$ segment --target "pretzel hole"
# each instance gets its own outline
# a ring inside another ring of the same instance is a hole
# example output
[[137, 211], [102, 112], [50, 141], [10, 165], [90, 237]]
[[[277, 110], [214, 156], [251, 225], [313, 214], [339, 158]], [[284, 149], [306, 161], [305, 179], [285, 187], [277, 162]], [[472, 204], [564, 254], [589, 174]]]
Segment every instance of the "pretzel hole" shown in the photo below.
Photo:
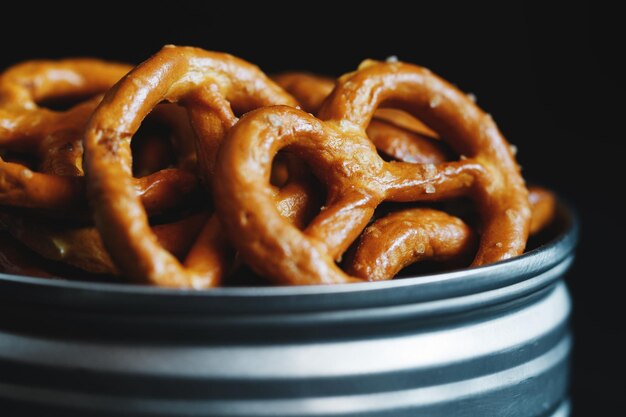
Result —
[[12, 151], [6, 150], [2, 150], [0, 153], [0, 158], [6, 162], [17, 163], [23, 165], [32, 170], [36, 170], [40, 162], [36, 155], [32, 153]]
[[378, 109], [365, 131], [375, 146], [379, 156], [387, 162], [396, 161], [419, 163], [440, 163], [454, 158], [454, 154], [446, 143], [440, 140], [437, 134], [413, 116], [403, 111], [390, 108]]
[[37, 106], [41, 108], [45, 108], [49, 110], [60, 112], [64, 112], [69, 110], [74, 107], [92, 98], [97, 96], [99, 94], [80, 94], [70, 95], [64, 94], [60, 96], [50, 96], [41, 98], [36, 101]]
[[323, 203], [326, 199], [326, 189], [314, 175], [308, 163], [302, 158], [287, 151], [280, 151], [273, 160], [269, 182], [276, 190], [276, 197], [277, 207], [281, 215], [290, 219], [298, 228], [303, 229], [324, 209]]
[[131, 140], [131, 150], [133, 158], [133, 175], [136, 177], [141, 177], [149, 175], [162, 169], [171, 167], [176, 163], [175, 156], [175, 150], [172, 141], [174, 133], [172, 128], [152, 114], [149, 114]]

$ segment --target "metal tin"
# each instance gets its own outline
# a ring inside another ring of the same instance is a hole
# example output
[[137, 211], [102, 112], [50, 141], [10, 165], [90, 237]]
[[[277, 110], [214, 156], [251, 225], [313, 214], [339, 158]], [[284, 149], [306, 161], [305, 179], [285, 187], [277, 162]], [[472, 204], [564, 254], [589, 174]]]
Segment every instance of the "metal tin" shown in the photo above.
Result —
[[139, 286], [44, 280], [4, 275], [0, 277], [0, 410], [16, 410], [10, 415], [115, 416], [120, 415], [173, 416], [568, 416], [569, 408], [566, 398], [571, 337], [568, 328], [570, 299], [562, 279], [571, 264], [578, 228], [570, 210], [561, 208], [560, 233], [551, 242], [520, 257], [484, 267], [385, 282], [330, 286], [248, 288], [224, 288], [208, 291], [181, 291]]

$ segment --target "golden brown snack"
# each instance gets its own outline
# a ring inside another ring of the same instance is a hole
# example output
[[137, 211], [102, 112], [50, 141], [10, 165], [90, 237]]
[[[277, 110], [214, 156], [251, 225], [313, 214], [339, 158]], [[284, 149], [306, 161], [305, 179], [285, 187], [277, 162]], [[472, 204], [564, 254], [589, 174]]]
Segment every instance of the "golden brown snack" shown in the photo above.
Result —
[[[446, 143], [462, 157], [457, 169], [468, 168], [478, 164], [482, 167], [474, 177], [477, 189], [470, 194], [479, 206], [484, 226], [477, 255], [472, 265], [480, 265], [505, 259], [522, 254], [526, 244], [530, 220], [528, 193], [511, 149], [490, 115], [483, 112], [462, 92], [426, 69], [404, 63], [381, 63], [366, 61], [357, 72], [344, 76], [320, 112], [320, 117], [327, 122], [346, 125], [348, 131], [366, 126], [379, 105], [388, 104], [406, 111], [433, 128]], [[411, 196], [404, 196], [403, 185], [394, 197], [400, 199]], [[447, 171], [446, 164], [441, 164], [434, 167], [439, 171]], [[440, 194], [435, 184], [435, 192], [430, 194]]]
[[431, 209], [416, 208], [397, 211], [377, 220], [365, 229], [358, 242], [355, 253], [346, 266], [346, 272], [354, 276], [371, 281], [392, 279], [397, 273], [410, 264], [424, 260], [439, 261], [445, 261], [461, 259], [467, 256], [474, 248], [475, 236], [471, 228], [458, 218], [452, 216], [440, 211]]
[[97, 225], [107, 250], [122, 273], [130, 278], [163, 286], [203, 288], [217, 285], [221, 274], [215, 271], [215, 263], [205, 261], [213, 258], [220, 241], [219, 221], [214, 220], [206, 223], [183, 266], [161, 246], [149, 228], [147, 216], [134, 190], [130, 173], [131, 160], [130, 141], [145, 116], [161, 101], [177, 102], [189, 110], [198, 139], [196, 146], [200, 174], [206, 181], [211, 180], [216, 151], [224, 135], [236, 120], [234, 113], [274, 104], [297, 105], [292, 97], [271, 81], [256, 67], [231, 55], [206, 51], [196, 48], [167, 46], [152, 57], [134, 69], [108, 92], [87, 126], [85, 141], [85, 164], [89, 193]]
[[[354, 254], [345, 266], [346, 272], [364, 279], [371, 280], [391, 279], [404, 268], [414, 263], [422, 261], [452, 261], [465, 259], [474, 247], [475, 236], [472, 230], [460, 219], [437, 210], [429, 209], [405, 209], [390, 214], [376, 221], [365, 229], [359, 240]], [[542, 187], [529, 186], [529, 200], [532, 214], [529, 234], [534, 235], [540, 232], [551, 223], [556, 214], [556, 198], [552, 192]]]
[[[232, 129], [220, 151], [214, 184], [218, 213], [233, 242], [244, 258], [256, 271], [276, 282], [298, 284], [351, 282], [355, 279], [346, 275], [334, 263], [367, 224], [376, 206], [383, 201], [434, 201], [462, 195], [473, 196], [481, 209], [485, 226], [474, 266], [522, 254], [528, 234], [530, 212], [527, 191], [509, 147], [491, 118], [453, 86], [420, 67], [398, 63], [391, 64], [368, 62], [356, 72], [343, 77], [318, 114], [323, 122], [301, 111], [286, 107], [266, 108], [250, 112]], [[380, 103], [397, 106], [434, 127], [455, 151], [469, 157], [457, 162], [430, 164], [388, 163], [380, 159], [364, 131]], [[272, 159], [280, 149], [288, 149], [306, 160], [328, 189], [327, 206], [302, 233], [279, 216], [272, 204], [267, 182]]]

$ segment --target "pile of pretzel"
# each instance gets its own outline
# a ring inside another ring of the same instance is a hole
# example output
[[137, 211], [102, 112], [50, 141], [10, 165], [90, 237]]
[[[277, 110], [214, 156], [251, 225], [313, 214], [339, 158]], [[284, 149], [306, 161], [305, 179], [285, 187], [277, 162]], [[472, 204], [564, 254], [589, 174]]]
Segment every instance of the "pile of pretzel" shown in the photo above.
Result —
[[481, 110], [470, 96], [424, 68], [390, 59], [385, 62], [365, 60], [358, 69], [335, 80], [302, 73], [284, 74], [271, 78], [250, 63], [227, 54], [188, 47], [167, 46], [137, 67], [91, 59], [27, 62], [13, 66], [0, 75], [0, 266], [3, 272], [40, 276], [88, 277], [183, 288], [208, 288], [236, 282], [238, 276], [254, 274], [273, 284], [327, 284], [391, 279], [408, 265], [437, 262], [447, 268], [484, 265], [523, 254], [529, 234], [537, 233], [553, 220], [556, 199], [550, 192], [537, 188], [527, 190], [514, 153], [490, 116]]

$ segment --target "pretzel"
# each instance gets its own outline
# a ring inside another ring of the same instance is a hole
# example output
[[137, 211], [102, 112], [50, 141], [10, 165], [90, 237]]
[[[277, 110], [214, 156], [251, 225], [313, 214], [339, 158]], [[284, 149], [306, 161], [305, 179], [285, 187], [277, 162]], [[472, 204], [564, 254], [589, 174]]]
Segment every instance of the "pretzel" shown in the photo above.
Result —
[[[460, 219], [435, 210], [409, 209], [396, 212], [378, 220], [364, 231], [359, 240], [355, 253], [346, 264], [346, 271], [352, 275], [371, 280], [391, 279], [403, 268], [411, 264], [425, 260], [446, 261], [465, 258], [472, 247], [473, 234], [467, 225]], [[377, 110], [366, 131], [368, 136], [379, 150], [399, 161], [422, 163], [439, 163], [448, 159], [440, 141], [433, 140], [437, 135], [417, 119], [396, 109], [386, 108]], [[335, 81], [329, 78], [303, 73], [286, 73], [273, 77], [279, 84], [297, 98], [304, 110], [316, 112], [334, 87]], [[538, 233], [554, 217], [555, 201], [553, 194], [547, 190], [530, 186], [529, 193], [532, 215], [530, 235]]]
[[[383, 108], [376, 111], [366, 130], [368, 136], [379, 151], [392, 158], [406, 162], [425, 163], [441, 163], [448, 159], [448, 152], [437, 139], [437, 134], [417, 119], [400, 110], [389, 108]], [[309, 112], [316, 113], [335, 86], [335, 80], [330, 78], [307, 73], [295, 73], [285, 73], [274, 76], [274, 80], [297, 99], [303, 109]]]
[[[37, 103], [44, 100], [91, 96], [104, 92], [130, 69], [128, 65], [105, 62], [93, 59], [69, 59], [58, 61], [31, 61], [9, 68], [0, 77], [0, 147], [6, 150], [35, 153], [41, 161], [41, 172], [34, 172], [22, 164], [14, 163], [0, 159], [0, 204], [57, 211], [84, 209], [86, 201], [82, 176], [82, 133], [87, 120], [101, 99], [96, 97], [64, 111], [59, 112], [40, 107]], [[135, 180], [135, 187], [150, 211], [163, 211], [184, 201], [183, 197], [195, 189], [195, 178], [191, 173], [173, 169]]]
[[[279, 106], [256, 110], [245, 115], [232, 130], [220, 150], [214, 183], [216, 208], [233, 243], [250, 266], [259, 273], [277, 282], [296, 284], [351, 282], [356, 280], [341, 271], [334, 263], [367, 224], [376, 206], [383, 201], [434, 201], [462, 195], [472, 195], [482, 211], [484, 227], [474, 265], [480, 265], [522, 254], [526, 243], [530, 218], [528, 193], [508, 145], [491, 119], [460, 91], [423, 68], [403, 63], [390, 64], [369, 62], [358, 71], [342, 78], [319, 112], [321, 121], [300, 110]], [[470, 156], [464, 160], [436, 165], [386, 162], [381, 159], [364, 132], [375, 110], [381, 103], [399, 106], [434, 128], [457, 153]], [[267, 181], [273, 156], [281, 149], [288, 149], [307, 160], [318, 177], [328, 186], [327, 206], [302, 233], [279, 216], [271, 202]]]
[[107, 250], [122, 273], [134, 279], [165, 286], [203, 288], [216, 285], [223, 272], [214, 270], [225, 264], [222, 259], [225, 253], [217, 250], [222, 240], [219, 223], [214, 215], [205, 225], [183, 265], [161, 246], [149, 228], [146, 214], [134, 190], [130, 174], [130, 139], [145, 116], [161, 101], [177, 102], [188, 109], [198, 138], [196, 146], [200, 174], [208, 186], [215, 161], [215, 154], [223, 136], [236, 120], [232, 110], [242, 112], [258, 107], [274, 104], [296, 105], [294, 99], [268, 79], [258, 68], [244, 61], [226, 54], [210, 52], [195, 48], [167, 46], [152, 57], [134, 69], [108, 92], [88, 123], [85, 136], [85, 165], [88, 187], [97, 227]]
[[400, 270], [409, 265], [423, 260], [438, 261], [446, 261], [462, 259], [468, 255], [474, 248], [475, 237], [472, 229], [460, 219], [438, 210], [419, 208], [413, 208], [394, 212], [376, 221], [365, 229], [359, 240], [354, 256], [346, 266], [346, 272], [354, 276], [371, 281], [385, 280], [393, 278]]

